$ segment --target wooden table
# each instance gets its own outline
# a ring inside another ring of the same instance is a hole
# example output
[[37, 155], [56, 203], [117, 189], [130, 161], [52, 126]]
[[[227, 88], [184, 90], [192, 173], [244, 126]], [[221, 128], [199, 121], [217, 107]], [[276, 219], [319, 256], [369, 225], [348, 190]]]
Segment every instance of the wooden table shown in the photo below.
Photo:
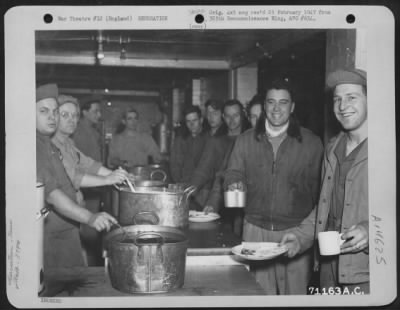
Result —
[[159, 296], [226, 296], [249, 295], [265, 295], [264, 291], [243, 265], [190, 265], [186, 267], [184, 286], [181, 288], [167, 293], [157, 294], [129, 294], [118, 291], [112, 287], [108, 276], [106, 276], [104, 267], [95, 267], [55, 268], [45, 271], [45, 290], [40, 297], [67, 297], [72, 296], [76, 297], [137, 296], [147, 296], [151, 298]]

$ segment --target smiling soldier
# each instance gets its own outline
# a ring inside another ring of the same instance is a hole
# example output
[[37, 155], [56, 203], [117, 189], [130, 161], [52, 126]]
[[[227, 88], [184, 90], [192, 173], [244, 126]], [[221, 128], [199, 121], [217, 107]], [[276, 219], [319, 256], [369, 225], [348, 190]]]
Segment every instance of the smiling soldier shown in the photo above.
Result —
[[[229, 160], [224, 182], [225, 189], [233, 190], [237, 188], [247, 190], [247, 203], [244, 211], [243, 240], [251, 242], [279, 242], [283, 235], [299, 224], [311, 211], [318, 196], [319, 186], [320, 167], [323, 151], [321, 140], [309, 130], [300, 126], [292, 114], [295, 108], [292, 86], [286, 79], [277, 79], [267, 86], [266, 98], [261, 116], [255, 128], [249, 130], [238, 137]], [[281, 259], [258, 262], [250, 265], [250, 271], [254, 274], [256, 279], [269, 295], [282, 294], [306, 294], [312, 268], [312, 251], [306, 251], [293, 260]]]
[[369, 240], [368, 203], [368, 167], [367, 140], [368, 136], [367, 119], [367, 99], [366, 72], [362, 70], [338, 70], [328, 75], [327, 84], [333, 91], [334, 112], [343, 129], [327, 146], [324, 159], [322, 178], [322, 187], [318, 207], [303, 222], [300, 226], [284, 236], [282, 240], [289, 248], [288, 256], [293, 257], [297, 254], [302, 252], [312, 245], [319, 232], [324, 231], [337, 231], [343, 233], [342, 239], [346, 240], [341, 247], [340, 255], [321, 257], [315, 262], [314, 270], [318, 269], [320, 262], [320, 282], [322, 291], [328, 291], [338, 288], [343, 291], [357, 291], [363, 293], [369, 293], [369, 265], [368, 244]]

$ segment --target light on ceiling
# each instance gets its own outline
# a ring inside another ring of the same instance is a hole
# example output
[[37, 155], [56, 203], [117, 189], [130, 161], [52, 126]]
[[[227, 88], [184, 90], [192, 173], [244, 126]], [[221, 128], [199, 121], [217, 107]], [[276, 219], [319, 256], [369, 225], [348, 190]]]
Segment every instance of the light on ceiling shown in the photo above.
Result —
[[105, 93], [108, 93], [109, 91], [108, 87], [107, 89], [106, 87], [104, 90]]
[[111, 101], [107, 102], [107, 106], [111, 106], [113, 104], [110, 102]]
[[127, 58], [126, 53], [125, 45], [122, 45], [121, 51], [120, 54], [120, 58], [121, 60], [125, 60]]
[[102, 59], [105, 57], [103, 49], [103, 45], [101, 41], [100, 43], [99, 41], [97, 55], [96, 54], [97, 58], [97, 59], [101, 60]]
[[100, 29], [98, 32], [98, 36], [97, 36], [96, 40], [98, 44], [98, 48], [96, 54], [97, 61], [98, 60], [102, 60], [105, 56], [103, 48], [103, 44], [104, 40], [103, 33]]

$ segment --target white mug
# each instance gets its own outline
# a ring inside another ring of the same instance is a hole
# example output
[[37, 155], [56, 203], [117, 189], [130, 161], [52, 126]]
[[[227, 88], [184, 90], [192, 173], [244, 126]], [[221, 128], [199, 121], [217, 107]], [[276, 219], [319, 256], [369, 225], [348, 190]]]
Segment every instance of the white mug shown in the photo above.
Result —
[[341, 239], [342, 234], [336, 231], [326, 231], [324, 232], [319, 232], [318, 235], [318, 240], [320, 252], [321, 255], [336, 255], [340, 254], [340, 246], [346, 241]]
[[242, 208], [245, 207], [246, 199], [246, 194], [245, 192], [241, 190], [235, 189], [236, 190], [229, 191], [225, 191], [224, 194], [224, 199], [225, 207], [229, 208], [234, 207], [238, 207]]

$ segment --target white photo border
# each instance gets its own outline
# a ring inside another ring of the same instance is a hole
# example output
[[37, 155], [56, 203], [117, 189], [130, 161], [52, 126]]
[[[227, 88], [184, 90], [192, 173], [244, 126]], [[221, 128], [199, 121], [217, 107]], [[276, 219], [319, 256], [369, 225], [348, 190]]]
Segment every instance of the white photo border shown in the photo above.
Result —
[[[390, 303], [397, 295], [396, 269], [396, 168], [395, 115], [394, 15], [385, 6], [290, 6], [290, 10], [319, 9], [329, 10], [332, 14], [317, 17], [315, 22], [286, 21], [282, 23], [240, 22], [207, 23], [207, 11], [217, 7], [196, 5], [192, 6], [151, 6], [151, 16], [170, 16], [164, 23], [145, 22], [141, 23], [121, 22], [59, 22], [56, 16], [91, 16], [109, 14], [125, 16], [129, 11], [135, 21], [137, 16], [149, 15], [147, 6], [23, 6], [11, 8], [5, 15], [5, 83], [6, 139], [6, 203], [7, 295], [10, 302], [16, 307], [48, 308], [61, 307], [179, 307], [220, 307], [319, 306], [350, 306], [376, 306]], [[368, 76], [369, 118], [369, 164], [370, 247], [371, 294], [362, 296], [309, 296], [239, 296], [141, 297], [135, 296], [123, 298], [114, 297], [57, 298], [57, 303], [45, 302], [37, 296], [36, 283], [36, 269], [31, 267], [37, 263], [37, 249], [34, 231], [36, 226], [34, 205], [36, 180], [35, 151], [35, 53], [35, 30], [155, 29], [192, 29], [197, 32], [194, 16], [198, 10], [204, 10], [206, 29], [257, 29], [263, 27], [267, 29], [338, 29], [353, 28], [365, 31], [367, 53], [366, 68]], [[281, 6], [262, 5], [254, 6], [240, 6], [241, 10], [252, 10], [256, 8], [277, 9]], [[356, 21], [352, 26], [348, 25], [345, 18], [350, 12], [356, 16]], [[53, 23], [45, 24], [42, 17], [48, 13], [55, 17]], [[225, 12], [236, 6], [218, 6], [218, 10]]]

